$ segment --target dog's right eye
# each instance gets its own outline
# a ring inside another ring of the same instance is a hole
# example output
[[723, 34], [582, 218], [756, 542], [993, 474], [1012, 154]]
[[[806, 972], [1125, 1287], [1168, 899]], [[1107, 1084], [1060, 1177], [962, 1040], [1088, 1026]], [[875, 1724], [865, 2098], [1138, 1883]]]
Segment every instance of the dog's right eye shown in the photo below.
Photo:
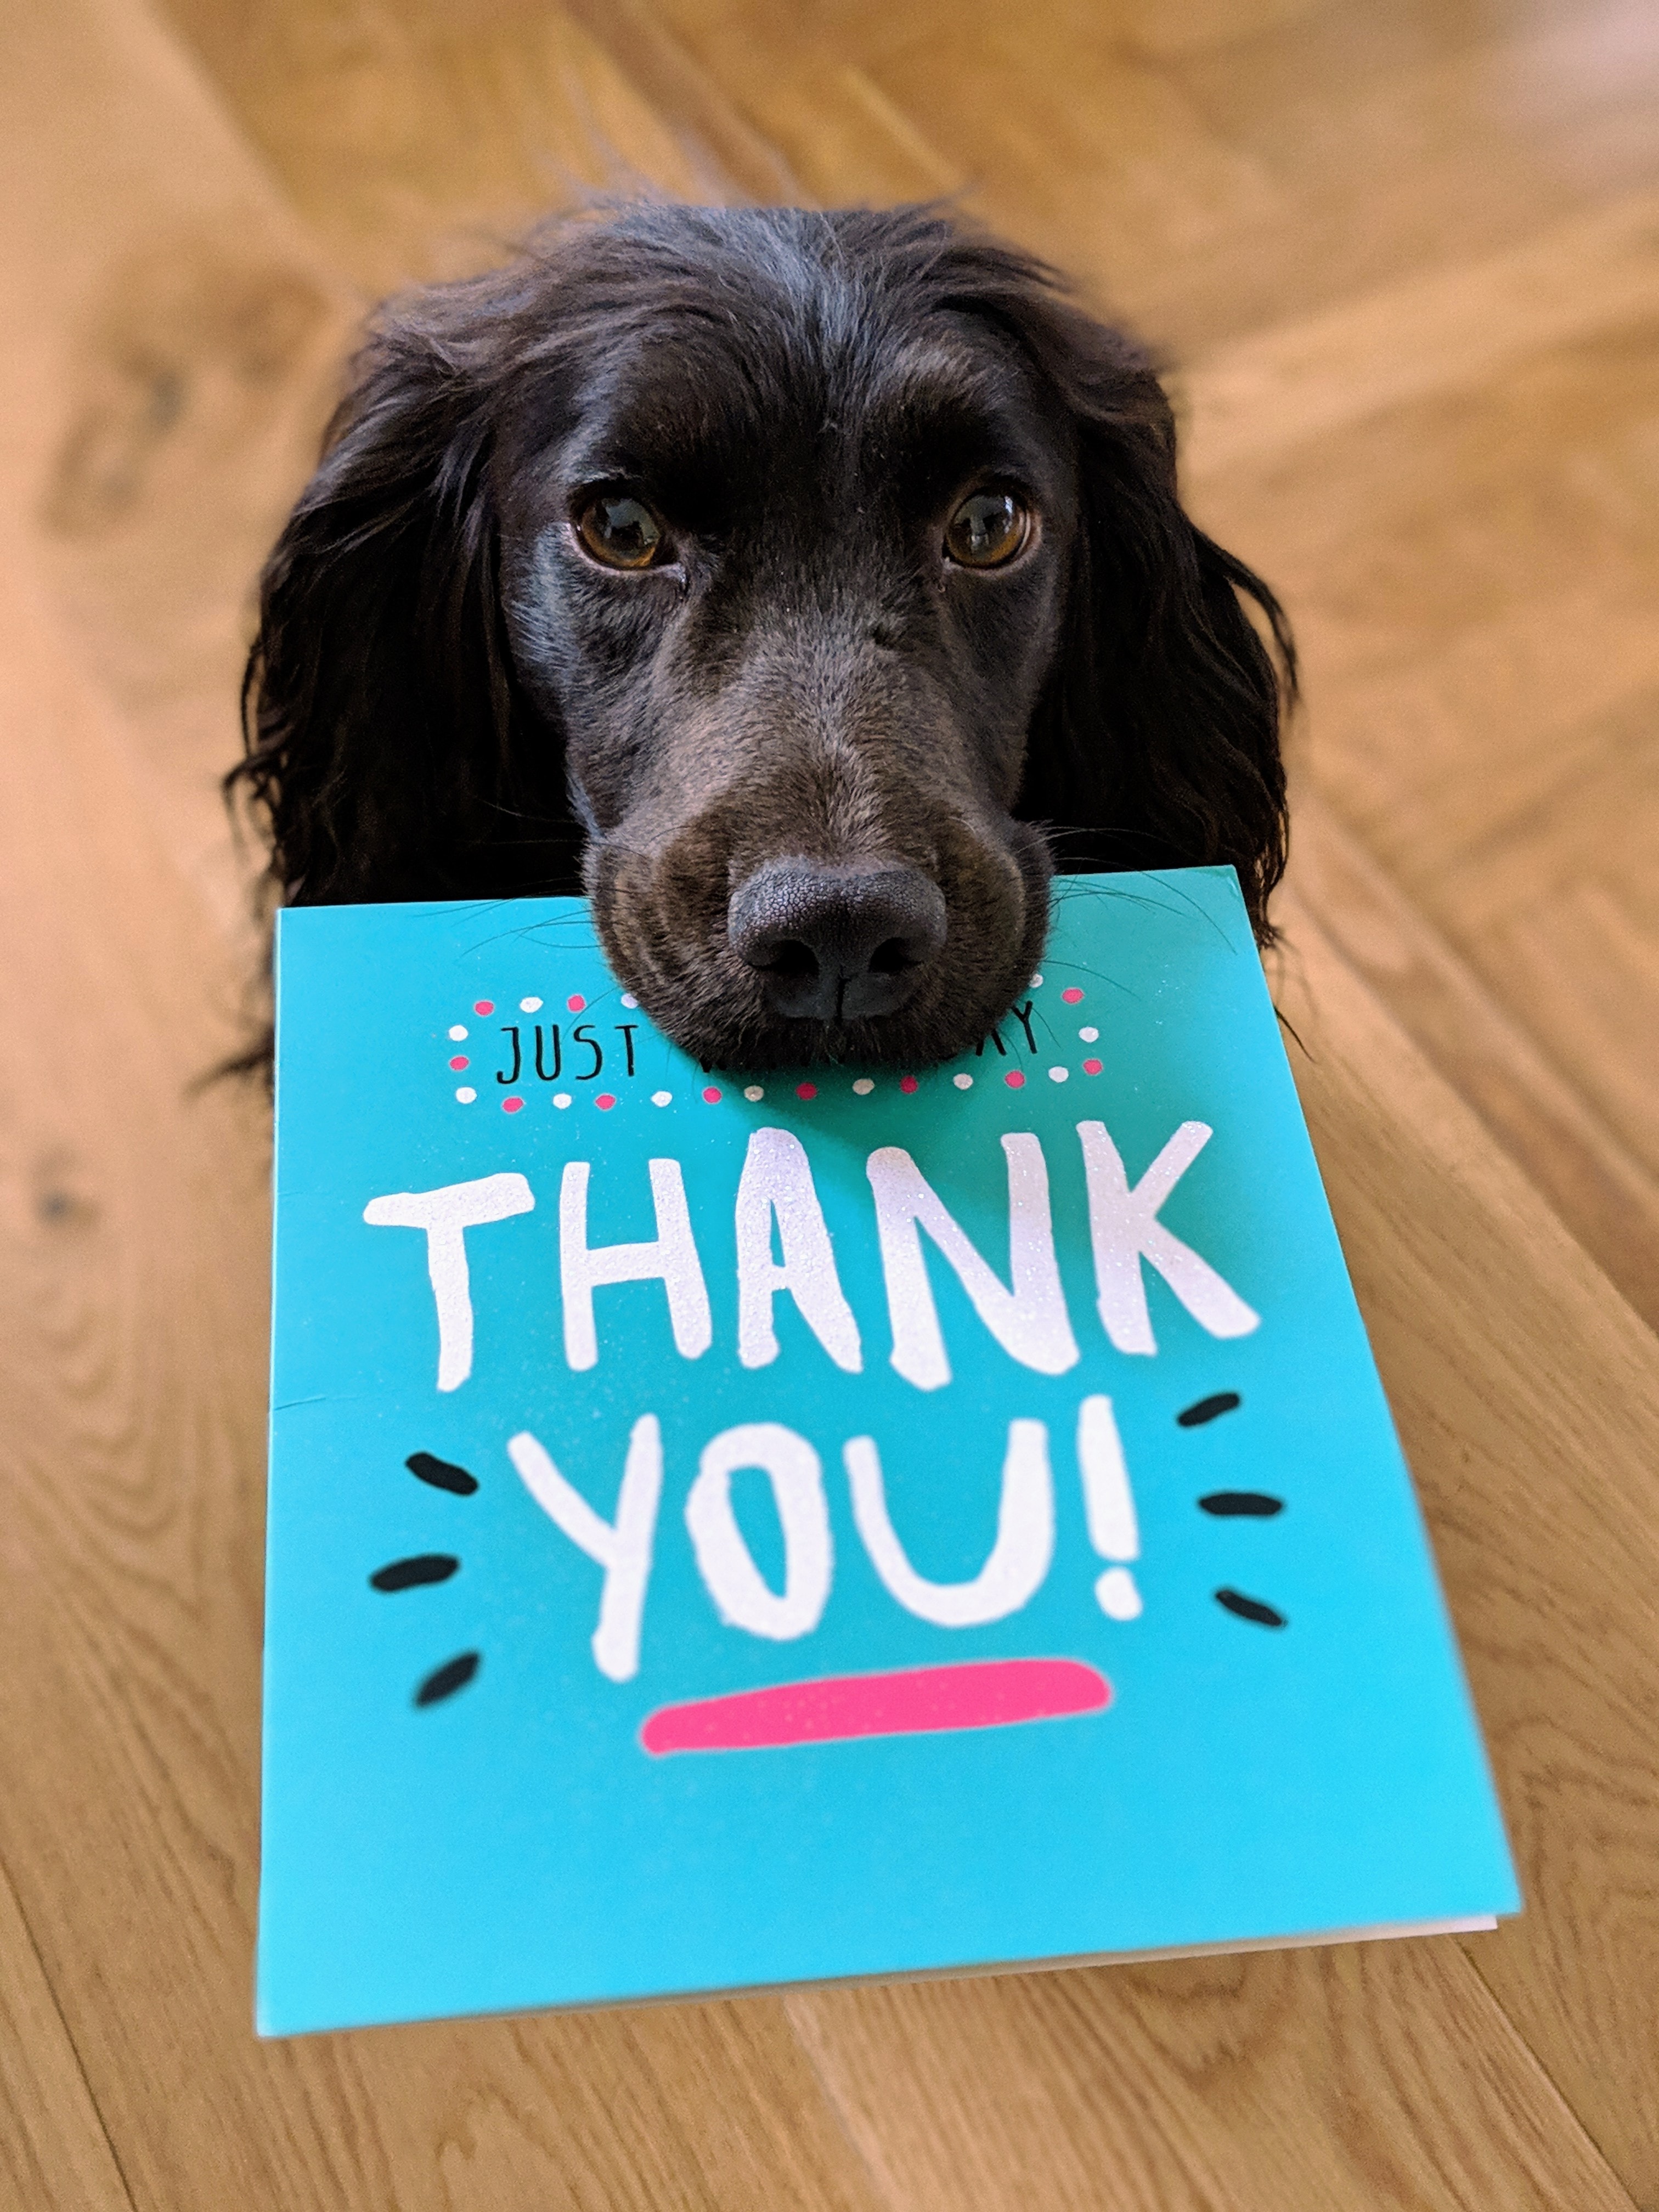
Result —
[[635, 571], [653, 566], [665, 541], [661, 522], [642, 501], [628, 495], [603, 495], [589, 501], [577, 516], [576, 529], [586, 550], [602, 565]]
[[1001, 490], [981, 490], [963, 500], [953, 514], [945, 532], [945, 549], [949, 558], [961, 567], [981, 569], [997, 568], [1010, 562], [1029, 543], [1032, 528], [1030, 512], [1013, 494]]

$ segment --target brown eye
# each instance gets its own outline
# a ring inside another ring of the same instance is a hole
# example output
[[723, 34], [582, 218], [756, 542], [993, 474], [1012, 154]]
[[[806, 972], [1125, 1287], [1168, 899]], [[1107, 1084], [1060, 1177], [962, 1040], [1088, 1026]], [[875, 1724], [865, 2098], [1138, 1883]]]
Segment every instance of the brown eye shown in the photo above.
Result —
[[1005, 564], [1024, 548], [1030, 535], [1031, 518], [1029, 511], [1012, 494], [1001, 491], [981, 491], [963, 500], [952, 516], [945, 533], [945, 553], [956, 562], [969, 568], [986, 568]]
[[626, 495], [603, 495], [590, 501], [577, 517], [576, 529], [586, 550], [604, 565], [627, 569], [642, 569], [653, 565], [663, 543], [662, 526], [648, 507], [638, 499]]

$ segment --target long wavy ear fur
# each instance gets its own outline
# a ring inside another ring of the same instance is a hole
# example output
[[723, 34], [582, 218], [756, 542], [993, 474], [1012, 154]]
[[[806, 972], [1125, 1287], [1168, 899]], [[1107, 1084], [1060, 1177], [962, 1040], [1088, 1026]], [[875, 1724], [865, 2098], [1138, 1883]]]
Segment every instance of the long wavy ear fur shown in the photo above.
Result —
[[[1272, 940], [1267, 903], [1286, 864], [1288, 826], [1279, 723], [1297, 695], [1295, 649], [1283, 611], [1267, 585], [1188, 520], [1177, 497], [1174, 417], [1149, 361], [1133, 343], [1054, 298], [1044, 271], [1030, 270], [1043, 289], [1028, 294], [1028, 315], [1010, 317], [1042, 362], [1071, 413], [1079, 441], [1083, 509], [1069, 590], [1066, 630], [1050, 689], [1032, 733], [1019, 815], [1049, 825], [1060, 866], [1102, 869], [1231, 862], [1237, 869], [1258, 941]], [[1272, 647], [1246, 615], [1246, 600], [1258, 610]]]
[[576, 889], [580, 839], [566, 797], [562, 741], [531, 705], [515, 678], [500, 602], [496, 521], [489, 481], [491, 392], [483, 368], [460, 364], [441, 333], [393, 316], [359, 357], [354, 387], [331, 424], [320, 466], [294, 510], [261, 577], [258, 628], [243, 684], [246, 756], [226, 781], [269, 831], [270, 886], [281, 902], [311, 904]]

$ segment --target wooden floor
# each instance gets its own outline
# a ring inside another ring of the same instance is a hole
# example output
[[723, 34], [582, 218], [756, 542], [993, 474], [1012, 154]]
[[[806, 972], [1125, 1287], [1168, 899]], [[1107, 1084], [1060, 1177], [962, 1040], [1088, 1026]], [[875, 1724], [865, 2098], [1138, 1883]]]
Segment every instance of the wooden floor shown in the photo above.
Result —
[[[1650, 0], [0, 0], [0, 2206], [25, 2212], [492, 2212], [799, 2207], [844, 2212], [1316, 2212], [1449, 2207], [1659, 2212], [1659, 12]], [[1176, 364], [1195, 511], [1284, 592], [1308, 659], [1280, 1000], [1307, 1048], [1294, 1061], [1362, 1302], [1430, 1518], [1521, 1863], [1528, 1911], [1496, 1936], [259, 2044], [252, 2037], [267, 1134], [256, 1098], [188, 1087], [232, 1031], [246, 957], [244, 869], [217, 812], [252, 572], [301, 478], [363, 304], [407, 279], [476, 268], [545, 206], [642, 189], [824, 202], [945, 194], [1068, 266]]]

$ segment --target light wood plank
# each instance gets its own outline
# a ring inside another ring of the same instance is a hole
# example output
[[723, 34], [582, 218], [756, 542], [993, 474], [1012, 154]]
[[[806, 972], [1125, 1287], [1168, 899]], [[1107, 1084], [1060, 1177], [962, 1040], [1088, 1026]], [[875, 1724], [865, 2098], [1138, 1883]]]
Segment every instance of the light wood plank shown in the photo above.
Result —
[[[810, 165], [816, 97], [827, 148], [847, 140], [836, 71], [857, 70], [880, 91], [937, 164], [964, 172], [972, 210], [1091, 280], [1097, 293], [1182, 357], [1309, 314], [1422, 270], [1500, 252], [1599, 200], [1659, 185], [1659, 151], [1650, 119], [1659, 82], [1659, 23], [1641, 0], [1501, 10], [1468, 0], [1340, 0], [1314, 9], [1177, 9], [1051, 0], [1012, 21], [988, 0], [843, 0], [802, 12], [765, 0], [665, 0], [678, 33], [728, 98], [763, 127], [787, 87], [779, 126]], [[886, 155], [861, 181], [855, 163], [830, 172], [846, 198], [885, 190]]]
[[1538, 897], [1488, 932], [1489, 958], [1507, 976], [1509, 997], [1543, 1011], [1552, 1035], [1566, 1063], [1576, 1067], [1596, 1105], [1635, 1156], [1659, 1176], [1659, 939], [1608, 885], [1591, 879]]
[[1435, 392], [1473, 389], [1532, 353], [1659, 317], [1659, 192], [1641, 192], [1559, 222], [1524, 244], [1478, 261], [1418, 273], [1296, 323], [1243, 338], [1195, 364], [1183, 380], [1191, 413], [1184, 460], [1195, 482], [1244, 460], [1261, 462], [1319, 436]]
[[1618, 882], [1645, 909], [1659, 884], [1659, 689], [1632, 696], [1577, 728], [1562, 746], [1559, 775], [1534, 794], [1523, 789], [1512, 805], [1494, 799], [1480, 832], [1453, 855], [1443, 873], [1425, 888], [1453, 916], [1459, 932], [1477, 936], [1546, 896], [1593, 878]]
[[9, 1880], [0, 1868], [0, 2192], [7, 2203], [43, 2212], [132, 2212], [132, 2205]]
[[1181, 8], [1171, 8], [1156, 0], [1121, 0], [1115, 12], [1124, 43], [1133, 51], [1165, 63], [1218, 50], [1231, 50], [1300, 21], [1315, 11], [1318, 0], [1189, 0]]
[[1287, 975], [1282, 1002], [1310, 1049], [1292, 1060], [1365, 1320], [1429, 1521], [1499, 1782], [1528, 1904], [1524, 1916], [1466, 1950], [1517, 2029], [1638, 2204], [1659, 2198], [1659, 2079], [1647, 2057], [1659, 2045], [1659, 1905], [1647, 1870], [1659, 1816], [1659, 1660], [1652, 1592], [1659, 1584], [1659, 1477], [1650, 1444], [1659, 1412], [1659, 1341], [1623, 1303], [1455, 1094], [1437, 1081], [1292, 897], [1284, 917], [1302, 972]]
[[[1168, 72], [1128, 51], [1107, 22], [1083, 12], [1010, 18], [1006, 10], [981, 1], [957, 13], [948, 36], [928, 28], [905, 46], [889, 44], [865, 66], [870, 80], [942, 167], [958, 172], [971, 187], [974, 210], [1044, 252], [1079, 270], [1109, 298], [1133, 310], [1159, 268], [1245, 223], [1271, 222], [1278, 198], [1261, 162], [1222, 143]], [[836, 171], [815, 180], [824, 197], [857, 197], [854, 179]], [[810, 159], [804, 118], [792, 142], [798, 168]], [[769, 78], [744, 94], [751, 106], [771, 99]]]
[[[1512, 1011], [1454, 951], [1317, 796], [1304, 788], [1295, 803], [1291, 881], [1344, 956], [1385, 1003], [1443, 1078], [1454, 1085], [1649, 1325], [1659, 1326], [1659, 1180], [1632, 1155], [1522, 1025], [1528, 1006]], [[1268, 971], [1283, 983], [1294, 946], [1270, 960]]]
[[767, 74], [759, 92], [750, 85], [744, 112], [755, 115], [768, 143], [777, 145], [797, 188], [792, 197], [811, 205], [898, 203], [958, 196], [969, 191], [976, 179], [971, 171], [928, 137], [866, 70], [823, 52]]
[[1281, 198], [1283, 219], [1269, 227], [1240, 227], [1207, 252], [1164, 270], [1131, 307], [1185, 356], [1398, 283], [1412, 274], [1504, 252], [1552, 223], [1659, 183], [1659, 149], [1651, 124], [1659, 90], [1659, 21], [1643, 0], [1547, 0], [1537, 8], [1510, 0], [1339, 0], [1265, 36], [1173, 63], [1176, 82], [1223, 143], [1261, 162]]
[[1640, 328], [1532, 357], [1471, 395], [1442, 395], [1316, 441], [1271, 465], [1231, 469], [1201, 487], [1197, 507], [1207, 527], [1248, 547], [1294, 605], [1307, 661], [1311, 724], [1300, 738], [1318, 782], [1395, 870], [1466, 943], [1488, 855], [1510, 821], [1559, 810], [1580, 825], [1572, 841], [1583, 856], [1595, 833], [1574, 790], [1587, 781], [1607, 800], [1608, 765], [1621, 750], [1632, 758], [1623, 805], [1603, 807], [1597, 830], [1630, 851], [1659, 834], [1659, 794], [1636, 766], [1659, 690], [1659, 640], [1650, 614], [1659, 584], [1659, 453], [1652, 330]]
[[920, 2212], [953, 2212], [966, 2201], [988, 2212], [1279, 2212], [1286, 2205], [1338, 2212], [1481, 2212], [1562, 2206], [1628, 2212], [1632, 2203], [1462, 1954], [1452, 1944], [1389, 1941], [1367, 1946], [795, 1996], [789, 2008], [845, 2112], [850, 2132], [892, 2201]]
[[216, 781], [237, 750], [235, 702], [252, 580], [313, 453], [360, 306], [321, 262], [246, 146], [213, 104], [197, 68], [140, 6], [117, 0], [67, 0], [49, 9], [0, 0], [6, 64], [0, 77], [0, 302], [11, 335], [0, 356], [0, 511], [12, 531], [25, 531], [82, 665], [123, 707], [125, 738], [143, 769], [137, 802], [226, 928], [242, 916], [244, 875], [228, 837]]
[[695, 166], [711, 173], [704, 197], [791, 204], [802, 200], [802, 188], [776, 147], [752, 128], [728, 101], [670, 27], [662, 11], [643, 0], [567, 0], [566, 12], [599, 43], [657, 113], [676, 131]]
[[[663, 191], [674, 197], [718, 199], [760, 180], [767, 155], [751, 141], [720, 149], [700, 138], [682, 99], [678, 116], [666, 118], [592, 32], [557, 6], [514, 1], [451, 10], [410, 0], [287, 0], [280, 8], [241, 9], [216, 0], [168, 0], [168, 16], [198, 51], [221, 93], [334, 262], [375, 295], [419, 281], [468, 273], [503, 258], [514, 237], [545, 213], [604, 195]], [[657, 88], [686, 91], [661, 40], [643, 54]], [[731, 164], [747, 161], [751, 173], [734, 179]]]

